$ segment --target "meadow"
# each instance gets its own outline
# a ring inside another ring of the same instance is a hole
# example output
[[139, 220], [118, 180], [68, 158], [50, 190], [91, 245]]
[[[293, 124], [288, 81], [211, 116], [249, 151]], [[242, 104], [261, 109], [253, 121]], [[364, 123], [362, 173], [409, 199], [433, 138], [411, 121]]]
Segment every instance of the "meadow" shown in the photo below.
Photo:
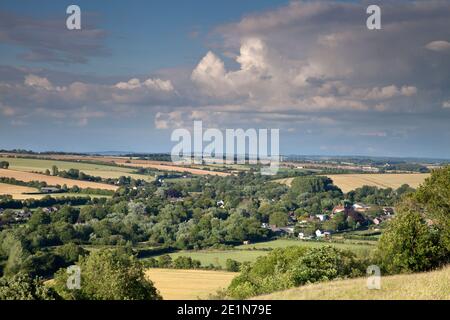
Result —
[[340, 249], [352, 251], [357, 254], [364, 255], [368, 254], [376, 248], [376, 241], [357, 241], [349, 240], [345, 242], [329, 242], [303, 241], [292, 239], [277, 239], [277, 240], [245, 245], [236, 246], [234, 249], [226, 250], [214, 250], [210, 249], [200, 250], [180, 251], [169, 254], [173, 260], [180, 256], [190, 257], [201, 262], [202, 266], [207, 266], [212, 265], [216, 267], [226, 268], [226, 259], [231, 259], [240, 262], [254, 262], [258, 257], [266, 255], [270, 252], [271, 249], [280, 248], [285, 248], [291, 246], [301, 246], [311, 248], [318, 248], [326, 245], [330, 245]]
[[339, 280], [308, 285], [254, 298], [264, 300], [450, 300], [450, 268], [449, 266], [444, 269], [430, 272], [389, 276], [381, 276], [381, 290], [369, 290], [367, 287], [367, 278], [362, 278], [346, 280]]
[[199, 270], [158, 269], [148, 269], [146, 272], [146, 276], [153, 281], [155, 286], [160, 292], [164, 300], [190, 300], [205, 299], [219, 290], [228, 287], [231, 281], [238, 273], [235, 273], [219, 271]]
[[306, 241], [291, 239], [277, 239], [277, 240], [237, 246], [236, 249], [247, 250], [252, 249], [257, 250], [270, 249], [281, 248], [285, 248], [291, 246], [301, 246], [311, 248], [318, 248], [323, 246], [328, 245], [344, 250], [348, 250], [352, 251], [356, 253], [365, 253], [374, 250], [376, 246], [376, 241], [368, 242], [370, 241], [357, 241], [349, 240], [341, 242], [337, 242], [313, 241]]

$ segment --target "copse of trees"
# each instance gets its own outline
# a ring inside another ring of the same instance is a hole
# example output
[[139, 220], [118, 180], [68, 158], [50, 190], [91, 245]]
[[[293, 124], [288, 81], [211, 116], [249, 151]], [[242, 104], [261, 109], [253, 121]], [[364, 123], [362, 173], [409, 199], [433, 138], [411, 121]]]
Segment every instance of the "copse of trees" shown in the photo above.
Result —
[[383, 268], [390, 273], [426, 271], [443, 265], [450, 262], [450, 166], [433, 171], [430, 177], [420, 186], [416, 192], [406, 196], [398, 207], [396, 215], [380, 238], [378, 254]]
[[68, 290], [66, 284], [69, 276], [64, 268], [58, 271], [55, 277], [55, 289], [64, 299], [105, 300], [158, 300], [162, 299], [158, 291], [150, 280], [145, 277], [143, 265], [132, 255], [125, 251], [104, 249], [92, 253], [86, 257], [82, 257], [77, 264], [80, 268], [81, 272], [81, 284], [80, 289]]
[[226, 296], [236, 299], [245, 299], [254, 296], [264, 294], [310, 283], [335, 279], [362, 276], [368, 265], [367, 261], [358, 259], [352, 252], [344, 250], [340, 250], [330, 246], [326, 246], [319, 248], [296, 247], [280, 248], [274, 250], [267, 255], [259, 258], [252, 264], [246, 263], [240, 266], [241, 274], [233, 279], [226, 291]]

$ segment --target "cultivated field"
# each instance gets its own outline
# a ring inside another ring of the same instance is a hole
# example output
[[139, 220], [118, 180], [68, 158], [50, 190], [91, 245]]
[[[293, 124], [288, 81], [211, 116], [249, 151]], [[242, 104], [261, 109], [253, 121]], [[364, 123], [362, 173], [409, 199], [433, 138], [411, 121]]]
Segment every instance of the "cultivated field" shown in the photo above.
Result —
[[[414, 188], [416, 188], [423, 183], [426, 178], [430, 176], [430, 174], [409, 173], [405, 174], [346, 174], [326, 175], [333, 180], [334, 184], [338, 186], [344, 193], [348, 192], [365, 185], [370, 186], [375, 186], [381, 188], [389, 188], [398, 189], [402, 184], [407, 184]], [[290, 186], [294, 178], [287, 178], [275, 180], [277, 182]]]
[[[92, 156], [68, 155], [33, 155], [33, 157], [40, 158], [49, 158], [53, 160], [76, 161], [92, 161], [105, 163], [105, 165], [109, 164], [113, 164], [122, 166], [133, 167], [152, 168], [158, 170], [165, 171], [188, 172], [192, 174], [199, 175], [211, 175], [226, 176], [230, 174], [228, 173], [211, 171], [192, 168], [188, 166], [181, 166], [175, 165], [170, 162], [159, 161], [145, 160], [132, 159], [125, 157]], [[9, 154], [3, 154], [4, 157]], [[17, 154], [13, 156], [21, 156]]]
[[38, 192], [38, 190], [34, 188], [22, 186], [18, 186], [9, 184], [0, 183], [0, 195], [10, 195], [14, 198], [12, 199], [22, 200], [29, 199], [35, 197], [32, 195], [27, 195], [23, 193], [26, 193]]
[[131, 173], [135, 170], [118, 166], [105, 165], [82, 162], [76, 160], [72, 161], [51, 160], [28, 158], [20, 158], [0, 157], [0, 161], [8, 161], [10, 165], [9, 169], [20, 171], [44, 173], [47, 169], [51, 171], [53, 165], [57, 166], [59, 170], [77, 169], [88, 175], [97, 176], [104, 178], [118, 178], [122, 176], [129, 176], [136, 179], [142, 179], [153, 182], [154, 178], [153, 176], [137, 174]]
[[75, 186], [75, 185], [81, 188], [90, 188], [108, 190], [114, 191], [118, 189], [117, 186], [100, 183], [68, 179], [53, 176], [49, 176], [41, 174], [32, 173], [21, 171], [12, 170], [0, 169], [0, 177], [14, 178], [17, 180], [26, 182], [37, 181], [43, 181], [50, 185], [62, 185], [66, 184], [69, 188]]
[[154, 282], [156, 288], [158, 289], [165, 300], [195, 300], [208, 298], [209, 295], [214, 294], [219, 290], [228, 287], [231, 281], [237, 274], [229, 272], [202, 270], [186, 270], [164, 269], [149, 269], [145, 272], [147, 277]]
[[423, 183], [426, 178], [430, 176], [430, 174], [416, 174], [413, 173], [409, 174], [353, 174], [331, 175], [327, 176], [332, 179], [335, 185], [337, 185], [343, 192], [347, 192], [366, 185], [371, 186], [375, 186], [381, 188], [391, 188], [395, 189], [399, 188], [402, 184], [407, 184], [414, 188], [416, 188]]
[[341, 280], [308, 285], [267, 295], [257, 297], [254, 299], [273, 300], [378, 300], [450, 300], [450, 267], [447, 267], [442, 270], [424, 273], [405, 275], [386, 276], [381, 278], [381, 290], [371, 290], [367, 289], [367, 278], [362, 278], [347, 280]]

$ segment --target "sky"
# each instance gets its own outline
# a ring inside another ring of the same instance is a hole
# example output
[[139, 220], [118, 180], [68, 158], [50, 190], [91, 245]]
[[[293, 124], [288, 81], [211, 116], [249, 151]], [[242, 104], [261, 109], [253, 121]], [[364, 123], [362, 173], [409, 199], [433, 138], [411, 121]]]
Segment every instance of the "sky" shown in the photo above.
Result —
[[[39, 151], [91, 152], [108, 151], [147, 152], [169, 152], [174, 145], [170, 138], [173, 131], [180, 128], [192, 129], [194, 120], [202, 120], [204, 128], [232, 129], [275, 128], [280, 130], [280, 149], [283, 154], [316, 155], [351, 155], [450, 158], [450, 1], [311, 1], [239, 0], [100, 1], [46, 1], [2, 0], [0, 4], [0, 149], [24, 148]], [[381, 30], [369, 30], [366, 25], [368, 4], [378, 4], [381, 9]], [[73, 3], [81, 8], [81, 30], [68, 30], [66, 8]]]

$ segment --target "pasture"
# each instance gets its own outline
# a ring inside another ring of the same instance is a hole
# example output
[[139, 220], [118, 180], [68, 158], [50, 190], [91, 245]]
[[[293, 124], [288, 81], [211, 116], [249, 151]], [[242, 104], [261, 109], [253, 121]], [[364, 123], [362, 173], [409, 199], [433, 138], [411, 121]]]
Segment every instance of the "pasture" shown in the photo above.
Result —
[[86, 181], [75, 180], [69, 179], [53, 176], [49, 176], [41, 174], [27, 172], [23, 171], [19, 171], [7, 169], [0, 169], [0, 177], [13, 178], [17, 180], [26, 182], [37, 181], [43, 181], [50, 185], [67, 185], [69, 188], [75, 186], [75, 185], [81, 188], [88, 188], [108, 190], [114, 191], [118, 189], [118, 187], [113, 185], [106, 184]]
[[196, 251], [192, 250], [193, 251], [181, 251], [168, 254], [174, 259], [181, 256], [191, 257], [192, 259], [199, 260], [203, 266], [213, 265], [217, 267], [225, 268], [227, 259], [231, 259], [235, 260], [239, 262], [254, 262], [260, 256], [265, 255], [270, 251], [256, 250], [200, 250]]
[[189, 300], [206, 299], [209, 295], [214, 294], [219, 290], [228, 287], [231, 281], [237, 274], [237, 273], [219, 271], [199, 270], [157, 269], [147, 269], [146, 274], [147, 277], [154, 282], [155, 287], [159, 290], [164, 300]]
[[381, 290], [369, 290], [367, 287], [367, 278], [362, 278], [346, 280], [339, 280], [307, 285], [267, 295], [255, 297], [255, 299], [270, 300], [450, 300], [450, 268], [449, 266], [441, 270], [423, 273], [388, 276], [381, 277]]
[[253, 249], [257, 250], [268, 249], [285, 248], [291, 246], [301, 246], [311, 248], [317, 248], [328, 245], [344, 250], [349, 250], [355, 252], [356, 254], [361, 253], [366, 253], [375, 249], [376, 242], [371, 243], [368, 241], [362, 241], [362, 242], [350, 240], [343, 242], [308, 241], [297, 240], [293, 239], [277, 239], [277, 240], [237, 246], [236, 249], [246, 250]]

